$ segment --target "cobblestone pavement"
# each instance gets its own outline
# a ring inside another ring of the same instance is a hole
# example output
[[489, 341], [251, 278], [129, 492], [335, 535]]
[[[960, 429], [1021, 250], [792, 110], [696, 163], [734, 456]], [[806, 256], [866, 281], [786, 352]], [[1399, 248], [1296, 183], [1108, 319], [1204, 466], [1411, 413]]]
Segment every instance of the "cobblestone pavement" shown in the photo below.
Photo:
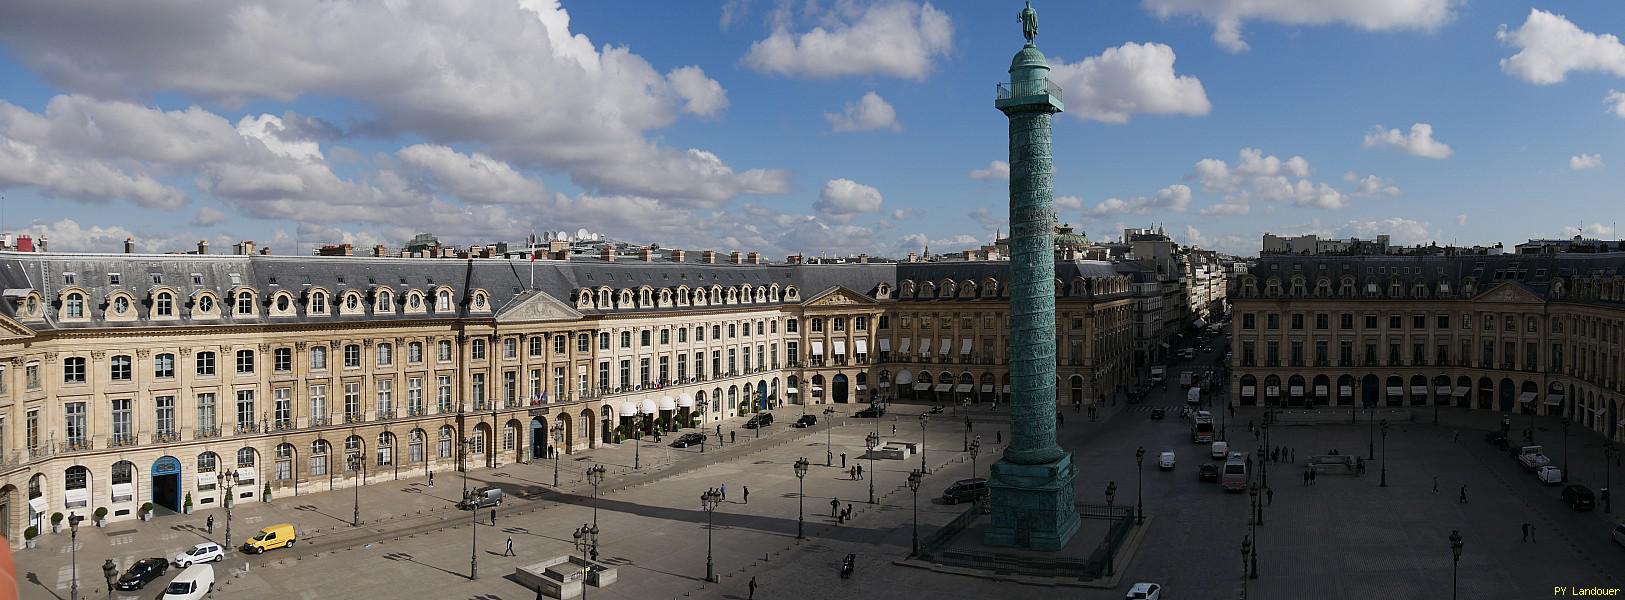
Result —
[[[221, 565], [216, 599], [384, 597], [511, 599], [535, 597], [511, 578], [514, 567], [574, 551], [570, 532], [594, 518], [592, 487], [581, 480], [585, 467], [604, 463], [611, 471], [597, 503], [602, 559], [620, 568], [620, 582], [588, 591], [589, 598], [745, 598], [749, 579], [758, 579], [758, 598], [1119, 598], [1132, 581], [1161, 581], [1167, 598], [1236, 598], [1243, 592], [1240, 540], [1246, 535], [1248, 498], [1195, 480], [1196, 465], [1207, 460], [1174, 412], [1161, 422], [1148, 419], [1150, 407], [1178, 405], [1182, 396], [1176, 388], [1143, 404], [1109, 404], [1097, 423], [1069, 409], [1060, 436], [1079, 466], [1076, 492], [1081, 501], [1100, 502], [1107, 482], [1118, 483], [1117, 503], [1135, 503], [1143, 475], [1145, 509], [1154, 516], [1141, 549], [1122, 564], [1123, 580], [1115, 589], [1048, 588], [937, 573], [890, 564], [908, 552], [912, 499], [903, 479], [920, 459], [859, 461], [865, 436], [879, 427], [882, 438], [918, 441], [920, 406], [899, 405], [880, 421], [835, 416], [811, 431], [777, 426], [761, 435], [742, 429], [736, 445], [678, 450], [646, 443], [637, 451], [642, 468], [634, 470], [630, 443], [558, 461], [561, 487], [551, 486], [555, 464], [540, 461], [472, 472], [469, 486], [496, 483], [533, 499], [515, 499], [500, 510], [497, 524], [470, 525], [471, 515], [450, 507], [463, 488], [460, 476], [439, 473], [432, 489], [420, 475], [360, 489], [363, 527], [349, 526], [356, 496], [350, 488], [242, 506], [234, 511], [234, 537], [271, 522], [294, 522], [301, 530], [301, 545], [260, 556], [231, 558]], [[1443, 598], [1449, 593], [1452, 567], [1447, 536], [1455, 528], [1466, 538], [1459, 578], [1461, 598], [1550, 598], [1553, 585], [1619, 587], [1625, 552], [1608, 541], [1608, 515], [1569, 512], [1556, 495], [1481, 440], [1482, 431], [1499, 426], [1499, 415], [1445, 408], [1436, 427], [1429, 412], [1417, 412], [1416, 423], [1391, 423], [1386, 445], [1388, 487], [1379, 486], [1383, 441], [1366, 476], [1321, 476], [1314, 487], [1301, 485], [1302, 459], [1332, 448], [1364, 457], [1370, 431], [1364, 423], [1276, 428], [1272, 443], [1298, 449], [1298, 464], [1270, 464], [1273, 496], [1258, 532], [1258, 579], [1246, 580], [1249, 598]], [[80, 529], [80, 593], [89, 599], [105, 595], [98, 566], [107, 557], [124, 566], [143, 556], [166, 556], [203, 538], [202, 513]], [[925, 455], [933, 471], [922, 488], [918, 516], [924, 533], [949, 521], [960, 509], [929, 501], [955, 479], [971, 476], [962, 417], [950, 413], [931, 420]], [[66, 598], [70, 574], [66, 533], [42, 536], [40, 548], [17, 554], [23, 598]], [[1574, 431], [1569, 439], [1575, 480], [1595, 481], [1602, 472], [1599, 438]], [[796, 540], [798, 485], [790, 464], [805, 455], [814, 465], [805, 480], [806, 540]], [[1007, 431], [1003, 414], [978, 407], [970, 412], [985, 447]], [[1244, 425], [1260, 416], [1252, 408], [1227, 416], [1229, 440], [1241, 450], [1257, 445]], [[697, 496], [723, 483], [729, 491], [710, 528]], [[1537, 421], [1536, 435], [1559, 465], [1564, 461], [1559, 430]], [[829, 515], [831, 498], [853, 505], [854, 519], [839, 525]], [[1179, 465], [1171, 472], [1157, 471], [1153, 457], [1163, 448], [1176, 451]], [[842, 452], [867, 471], [865, 480], [851, 480], [839, 465]], [[860, 556], [854, 578], [837, 577], [841, 555]], [[708, 533], [720, 582], [704, 582]], [[467, 578], [474, 530], [480, 578]], [[1535, 524], [1536, 542], [1521, 542], [1522, 522]], [[1149, 459], [1143, 469], [1135, 467], [1134, 448], [1144, 445]], [[976, 465], [983, 474], [995, 452], [985, 448]], [[509, 537], [519, 557], [499, 556]], [[822, 466], [826, 446], [836, 455], [833, 467]], [[1470, 504], [1457, 503], [1459, 487], [1466, 486]], [[879, 503], [866, 504], [871, 481]], [[780, 408], [781, 421], [800, 411]], [[217, 541], [225, 521], [217, 509]]]

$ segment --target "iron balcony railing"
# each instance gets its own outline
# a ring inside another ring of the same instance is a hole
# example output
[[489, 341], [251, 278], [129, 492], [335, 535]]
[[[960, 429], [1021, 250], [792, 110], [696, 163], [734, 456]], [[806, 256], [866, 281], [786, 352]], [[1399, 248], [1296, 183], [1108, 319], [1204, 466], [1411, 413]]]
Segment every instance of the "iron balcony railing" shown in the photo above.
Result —
[[1002, 83], [996, 84], [996, 100], [1006, 100], [1019, 96], [1030, 96], [1045, 92], [1059, 100], [1064, 100], [1062, 88], [1052, 81], [1045, 79], [1041, 90], [1035, 88], [1034, 82], [1009, 83]]

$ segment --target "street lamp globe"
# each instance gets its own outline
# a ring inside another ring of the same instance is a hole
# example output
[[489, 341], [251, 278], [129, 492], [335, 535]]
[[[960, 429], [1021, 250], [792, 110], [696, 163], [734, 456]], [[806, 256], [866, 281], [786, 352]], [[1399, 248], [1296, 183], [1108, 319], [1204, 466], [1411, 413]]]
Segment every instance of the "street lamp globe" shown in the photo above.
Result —
[[803, 479], [806, 475], [808, 471], [810, 463], [804, 456], [795, 462], [793, 467], [795, 475], [799, 479]]
[[1453, 556], [1453, 560], [1459, 561], [1462, 553], [1464, 544], [1463, 539], [1458, 530], [1453, 530], [1448, 538]]

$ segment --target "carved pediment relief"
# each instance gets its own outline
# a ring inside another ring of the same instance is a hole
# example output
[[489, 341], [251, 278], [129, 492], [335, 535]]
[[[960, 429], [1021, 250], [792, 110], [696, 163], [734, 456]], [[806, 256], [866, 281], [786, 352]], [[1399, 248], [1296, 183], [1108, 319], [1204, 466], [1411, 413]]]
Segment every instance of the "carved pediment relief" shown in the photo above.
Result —
[[496, 320], [502, 323], [546, 321], [573, 321], [581, 318], [582, 314], [569, 306], [568, 304], [542, 292], [530, 292], [517, 298], [513, 304], [498, 312]]

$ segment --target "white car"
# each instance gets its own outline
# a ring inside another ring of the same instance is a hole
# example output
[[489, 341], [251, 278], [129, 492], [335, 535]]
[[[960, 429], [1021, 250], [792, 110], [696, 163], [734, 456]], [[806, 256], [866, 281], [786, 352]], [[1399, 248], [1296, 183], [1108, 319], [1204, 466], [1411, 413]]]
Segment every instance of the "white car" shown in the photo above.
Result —
[[1160, 453], [1158, 461], [1159, 468], [1163, 470], [1172, 470], [1175, 466], [1175, 453], [1169, 449]]
[[215, 580], [213, 566], [200, 564], [187, 567], [166, 586], [164, 592], [159, 595], [159, 600], [203, 600], [212, 590]]
[[220, 545], [210, 542], [198, 543], [191, 548], [183, 551], [175, 556], [172, 562], [177, 568], [184, 568], [198, 563], [217, 562], [224, 560], [224, 552]]
[[1223, 441], [1215, 441], [1211, 443], [1210, 456], [1213, 459], [1226, 459], [1229, 454], [1229, 447], [1227, 442]]
[[1540, 467], [1536, 472], [1538, 479], [1544, 484], [1549, 486], [1558, 485], [1563, 482], [1563, 474], [1560, 467], [1548, 465]]
[[1140, 582], [1142, 583], [1136, 583], [1130, 588], [1125, 597], [1126, 600], [1160, 600], [1160, 584], [1152, 583]]

